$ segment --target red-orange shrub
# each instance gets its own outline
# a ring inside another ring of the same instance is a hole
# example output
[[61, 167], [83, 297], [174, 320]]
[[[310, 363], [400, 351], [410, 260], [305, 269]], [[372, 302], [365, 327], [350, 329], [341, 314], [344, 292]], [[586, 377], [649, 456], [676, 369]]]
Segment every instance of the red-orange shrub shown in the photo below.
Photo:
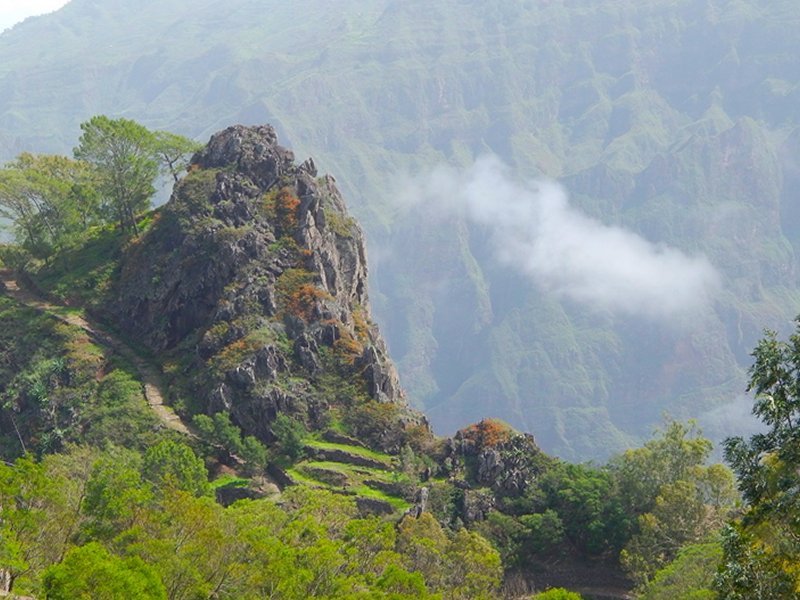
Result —
[[471, 441], [478, 447], [494, 447], [507, 441], [511, 436], [513, 429], [508, 425], [497, 419], [485, 419], [477, 423], [469, 426], [462, 430], [462, 436]]
[[279, 225], [284, 233], [288, 233], [295, 229], [298, 223], [297, 214], [297, 210], [301, 202], [289, 189], [285, 188], [278, 192], [275, 202], [275, 210]]

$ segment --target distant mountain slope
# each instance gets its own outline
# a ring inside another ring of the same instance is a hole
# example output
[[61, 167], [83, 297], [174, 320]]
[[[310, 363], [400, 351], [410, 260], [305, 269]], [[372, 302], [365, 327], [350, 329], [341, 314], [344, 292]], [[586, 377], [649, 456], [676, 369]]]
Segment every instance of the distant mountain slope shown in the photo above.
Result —
[[[678, 417], [699, 415], [726, 402], [742, 390], [749, 351], [763, 326], [783, 328], [800, 309], [797, 277], [799, 108], [800, 18], [793, 2], [666, 0], [644, 4], [625, 1], [583, 3], [514, 1], [302, 1], [289, 4], [274, 1], [74, 0], [58, 13], [29, 21], [0, 36], [0, 157], [9, 158], [22, 150], [67, 152], [82, 120], [97, 113], [136, 118], [151, 127], [171, 129], [203, 139], [225, 124], [270, 122], [300, 156], [313, 153], [324, 171], [334, 172], [372, 241], [375, 309], [412, 400], [426, 408], [442, 433], [489, 414], [534, 432], [544, 448], [572, 458], [600, 457], [647, 432], [665, 410]], [[625, 226], [653, 242], [705, 255], [722, 274], [722, 288], [711, 313], [685, 327], [599, 310], [555, 296], [496, 261], [490, 233], [455, 210], [444, 223], [420, 207], [408, 211], [394, 203], [397, 173], [420, 173], [443, 161], [465, 167], [485, 152], [497, 154], [521, 176], [546, 176], [562, 180], [577, 207], [607, 224]]]

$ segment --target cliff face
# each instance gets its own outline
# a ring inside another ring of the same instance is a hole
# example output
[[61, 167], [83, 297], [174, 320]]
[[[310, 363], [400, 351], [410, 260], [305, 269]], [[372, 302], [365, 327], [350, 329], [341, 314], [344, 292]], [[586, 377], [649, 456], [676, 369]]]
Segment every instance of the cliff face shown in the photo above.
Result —
[[373, 441], [385, 447], [398, 446], [406, 428], [416, 425], [427, 432], [423, 417], [408, 409], [383, 341], [370, 316], [366, 287], [367, 271], [363, 235], [357, 224], [349, 217], [332, 176], [317, 177], [313, 159], [296, 166], [292, 152], [279, 145], [273, 128], [233, 126], [213, 136], [208, 145], [193, 158], [188, 175], [181, 181], [147, 233], [126, 251], [115, 296], [104, 309], [134, 338], [164, 359], [165, 371], [184, 385], [187, 409], [206, 412], [228, 411], [244, 430], [267, 440], [272, 436], [270, 425], [279, 413], [289, 413], [314, 429], [336, 425], [333, 421], [350, 419], [371, 400], [382, 404], [384, 431], [370, 431]]

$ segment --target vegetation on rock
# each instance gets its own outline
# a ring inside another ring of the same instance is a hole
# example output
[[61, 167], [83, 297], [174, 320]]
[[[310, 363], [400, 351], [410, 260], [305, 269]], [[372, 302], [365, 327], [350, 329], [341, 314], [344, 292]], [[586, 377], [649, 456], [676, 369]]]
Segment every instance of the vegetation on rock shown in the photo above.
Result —
[[[377, 328], [370, 322], [362, 237], [355, 223], [344, 233], [328, 226], [327, 212], [348, 219], [331, 178], [318, 178], [309, 163], [297, 166], [269, 127], [233, 127], [216, 135], [194, 157], [167, 205], [144, 216], [125, 208], [137, 229], [98, 224], [85, 239], [76, 239], [15, 265], [27, 291], [13, 289], [10, 270], [2, 270], [9, 287], [0, 297], [0, 458], [0, 582], [7, 592], [54, 598], [131, 595], [146, 598], [491, 598], [513, 594], [513, 574], [523, 573], [540, 598], [574, 598], [552, 566], [564, 564], [604, 573], [620, 591], [633, 584], [641, 598], [683, 597], [704, 598], [792, 597], [797, 590], [795, 495], [800, 331], [784, 343], [769, 332], [755, 350], [750, 386], [757, 396], [755, 410], [770, 430], [747, 441], [735, 437], [725, 445], [746, 505], [743, 509], [730, 470], [708, 462], [712, 446], [693, 422], [668, 421], [644, 446], [616, 455], [606, 465], [572, 464], [545, 455], [531, 437], [494, 418], [481, 421], [444, 440], [434, 437], [423, 417], [407, 406]], [[175, 429], [149, 400], [147, 386], [158, 385], [184, 421]], [[104, 324], [93, 328], [73, 317], [80, 308], [42, 302], [40, 293], [90, 309]], [[74, 162], [66, 159], [63, 183], [73, 185]], [[110, 191], [98, 187], [100, 207]], [[20, 246], [31, 242], [21, 226]], [[158, 366], [163, 382], [148, 377]], [[272, 209], [264, 203], [277, 188]]]
[[[765, 325], [785, 333], [798, 305], [798, 113], [796, 32], [800, 23], [795, 0], [712, 2], [704, 0], [657, 0], [642, 3], [443, 0], [423, 8], [416, 3], [301, 0], [297, 2], [229, 0], [223, 20], [216, 4], [166, 0], [147, 6], [73, 1], [65, 11], [25, 22], [0, 36], [0, 158], [9, 161], [26, 148], [68, 154], [86, 110], [139, 120], [150, 129], [166, 128], [201, 140], [232, 122], [272, 122], [284, 138], [334, 173], [381, 260], [372, 280], [374, 309], [415, 406], [425, 407], [434, 427], [450, 434], [486, 416], [486, 408], [519, 430], [533, 431], [543, 449], [572, 460], [598, 460], [644, 441], [665, 411], [681, 420], [719, 409], [745, 387], [749, 353]], [[720, 274], [722, 288], [709, 314], [683, 328], [672, 319], [624, 318], [590, 303], [588, 310], [517, 274], [494, 259], [509, 244], [455, 210], [439, 215], [431, 203], [405, 210], [391, 176], [422, 173], [445, 163], [464, 170], [483, 154], [494, 153], [521, 178], [557, 178], [569, 192], [572, 206], [607, 225], [624, 227], [652, 242], [706, 256]], [[714, 440], [724, 439], [719, 420], [710, 416], [702, 424]], [[325, 224], [342, 234], [351, 228], [334, 215]]]

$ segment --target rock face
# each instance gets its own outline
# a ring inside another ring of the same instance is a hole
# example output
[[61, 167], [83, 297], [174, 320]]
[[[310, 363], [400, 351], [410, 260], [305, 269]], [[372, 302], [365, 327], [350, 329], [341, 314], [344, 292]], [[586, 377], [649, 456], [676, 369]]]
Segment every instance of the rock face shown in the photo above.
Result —
[[[406, 406], [396, 373], [377, 328], [371, 321], [367, 295], [367, 268], [362, 231], [348, 215], [332, 176], [318, 176], [312, 159], [296, 166], [293, 153], [279, 145], [273, 128], [234, 126], [214, 135], [206, 147], [194, 156], [188, 172], [145, 235], [130, 247], [123, 259], [117, 294], [107, 311], [134, 337], [160, 357], [185, 355], [192, 348], [195, 362], [184, 365], [177, 378], [189, 378], [190, 410], [208, 412], [226, 411], [246, 431], [269, 441], [272, 435], [270, 425], [281, 412], [291, 414], [313, 428], [324, 428], [333, 419], [345, 419], [368, 400], [389, 405], [387, 429], [415, 426], [428, 430], [423, 417]], [[374, 434], [386, 448], [401, 443], [401, 432], [388, 430]]]
[[[445, 464], [449, 465], [453, 475], [463, 475], [466, 481], [477, 488], [488, 488], [500, 496], [520, 496], [544, 469], [548, 459], [538, 447], [532, 435], [519, 433], [501, 422], [490, 419], [486, 419], [457, 432], [455, 436], [447, 442]], [[478, 520], [490, 510], [491, 504], [484, 498], [473, 494], [466, 507], [472, 514], [465, 515], [470, 519]]]

